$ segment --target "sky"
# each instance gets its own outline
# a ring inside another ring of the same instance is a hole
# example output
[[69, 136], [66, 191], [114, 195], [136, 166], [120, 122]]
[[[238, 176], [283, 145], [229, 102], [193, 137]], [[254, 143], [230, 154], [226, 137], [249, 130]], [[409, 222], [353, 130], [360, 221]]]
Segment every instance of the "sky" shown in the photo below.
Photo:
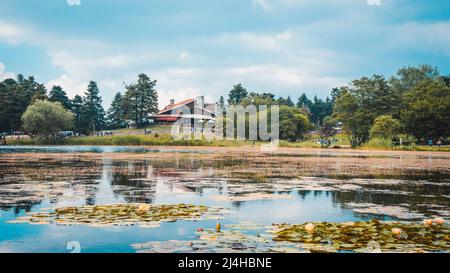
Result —
[[435, 66], [445, 75], [450, 74], [450, 1], [444, 0], [211, 0], [0, 0], [0, 80], [21, 74], [32, 75], [47, 86], [60, 85], [71, 96], [84, 93], [90, 79], [98, 82], [105, 108], [109, 105], [116, 92], [124, 92], [124, 85], [136, 81], [138, 73], [145, 73], [158, 82], [157, 87], [161, 108], [173, 97], [176, 101], [201, 95], [206, 96], [206, 101], [215, 102], [222, 95], [226, 96], [234, 84], [241, 83], [250, 92], [270, 92], [278, 96], [290, 96], [295, 100], [304, 92], [309, 96], [326, 97], [332, 88], [348, 84], [353, 79], [374, 74], [393, 75], [401, 67], [426, 63]]

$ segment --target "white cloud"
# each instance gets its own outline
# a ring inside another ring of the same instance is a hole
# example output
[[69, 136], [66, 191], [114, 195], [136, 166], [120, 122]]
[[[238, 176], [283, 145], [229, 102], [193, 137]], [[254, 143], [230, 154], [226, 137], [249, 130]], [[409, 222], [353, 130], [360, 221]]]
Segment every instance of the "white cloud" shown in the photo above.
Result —
[[80, 6], [81, 4], [81, 0], [68, 0], [66, 1], [69, 6]]
[[70, 72], [74, 74], [81, 75], [92, 72], [93, 70], [100, 69], [117, 69], [124, 68], [130, 65], [132, 61], [132, 57], [128, 55], [124, 54], [111, 55], [92, 57], [94, 56], [84, 56], [86, 57], [71, 54], [65, 51], [58, 51], [50, 54], [52, 63], [56, 66], [60, 66], [66, 71]]
[[14, 73], [8, 72], [7, 73], [6, 68], [4, 64], [0, 62], [0, 81], [2, 81], [9, 78], [14, 78], [17, 76]]
[[73, 78], [64, 74], [59, 77], [59, 78], [49, 81], [45, 84], [45, 86], [49, 91], [54, 85], [59, 86], [61, 86], [67, 94], [69, 98], [71, 98], [76, 95], [83, 95], [87, 88], [88, 84], [88, 82], [83, 82], [75, 78]]
[[15, 44], [23, 41], [25, 37], [29, 34], [29, 31], [25, 28], [24, 27], [6, 22], [0, 21], [0, 40], [4, 40], [8, 43]]
[[88, 82], [84, 82], [79, 80], [79, 79], [71, 77], [65, 74], [64, 74], [59, 77], [59, 78], [52, 80], [51, 80], [45, 84], [46, 88], [49, 90], [54, 86], [61, 86], [67, 93], [70, 98], [71, 98], [76, 95], [82, 95], [87, 88]]
[[381, 0], [366, 0], [367, 4], [371, 6], [380, 6], [381, 4]]
[[[104, 99], [104, 105], [108, 106], [116, 91], [124, 91], [123, 81], [130, 83], [136, 81], [137, 75], [142, 72], [157, 80], [161, 107], [172, 98], [179, 100], [200, 95], [208, 95], [211, 101], [217, 100], [220, 95], [226, 95], [233, 85], [240, 82], [251, 91], [262, 92], [272, 92], [277, 95], [297, 97], [304, 90], [310, 96], [317, 94], [321, 96], [328, 95], [331, 88], [345, 84], [351, 79], [365, 74], [385, 71], [387, 54], [394, 56], [412, 50], [428, 53], [432, 51], [450, 54], [450, 23], [417, 23], [403, 24], [387, 21], [372, 12], [361, 12], [361, 6], [382, 4], [380, 0], [357, 1], [353, 0], [314, 1], [300, 0], [252, 0], [254, 8], [276, 12], [280, 9], [295, 6], [321, 8], [323, 3], [328, 3], [342, 21], [332, 16], [324, 16], [320, 20], [298, 19], [303, 23], [273, 30], [250, 30], [238, 32], [220, 33], [210, 36], [201, 35], [186, 37], [171, 36], [169, 40], [133, 43], [124, 40], [111, 43], [95, 40], [69, 39], [70, 35], [59, 35], [0, 21], [0, 41], [21, 42], [45, 48], [53, 65], [61, 69], [60, 75], [46, 85], [61, 85], [70, 95], [83, 94], [90, 79], [98, 82]], [[398, 62], [398, 57], [390, 63]], [[389, 66], [388, 70], [398, 68]]]
[[252, 51], [257, 50], [278, 50], [291, 39], [292, 33], [288, 30], [283, 32], [277, 33], [263, 33], [265, 34], [247, 32], [235, 33], [228, 33], [222, 34], [216, 37], [210, 38], [210, 41], [221, 46], [232, 47], [236, 47], [236, 43], [240, 48], [244, 48]]

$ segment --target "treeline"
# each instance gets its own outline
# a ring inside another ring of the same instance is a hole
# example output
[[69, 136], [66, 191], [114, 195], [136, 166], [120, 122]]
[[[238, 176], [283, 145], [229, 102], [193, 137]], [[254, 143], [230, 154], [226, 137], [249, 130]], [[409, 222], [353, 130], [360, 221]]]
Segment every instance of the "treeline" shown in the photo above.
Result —
[[[280, 138], [292, 141], [302, 140], [306, 133], [316, 129], [323, 138], [331, 137], [340, 126], [348, 136], [352, 146], [356, 147], [375, 139], [383, 139], [390, 142], [402, 136], [415, 138], [418, 142], [431, 141], [446, 141], [450, 133], [450, 76], [442, 76], [436, 68], [429, 65], [421, 65], [417, 67], [406, 67], [399, 69], [395, 75], [387, 79], [380, 74], [353, 80], [346, 86], [332, 89], [329, 97], [322, 99], [315, 97], [309, 99], [304, 92], [294, 101], [289, 97], [277, 97], [271, 93], [263, 93], [249, 92], [240, 84], [235, 85], [228, 95], [227, 102], [222, 95], [217, 103], [224, 108], [226, 104], [233, 105], [280, 105]], [[48, 93], [44, 85], [35, 81], [33, 77], [26, 78], [19, 74], [16, 79], [6, 79], [0, 83], [0, 133], [23, 130], [25, 123], [30, 125], [34, 122], [27, 122], [23, 119], [26, 109], [38, 101], [45, 101], [58, 104], [55, 108], [47, 103], [41, 103], [25, 116], [30, 120], [40, 120], [47, 126], [40, 124], [33, 126], [33, 134], [38, 136], [40, 127], [43, 132], [55, 132], [56, 128], [51, 119], [46, 118], [42, 119], [39, 115], [53, 111], [53, 115], [62, 115], [61, 108], [69, 113], [64, 120], [68, 120], [72, 115], [71, 129], [79, 133], [87, 135], [94, 131], [109, 129], [125, 128], [131, 124], [139, 128], [146, 126], [150, 122], [149, 117], [158, 111], [158, 96], [156, 90], [156, 81], [141, 73], [136, 82], [125, 86], [125, 92], [116, 94], [109, 109], [105, 111], [102, 106], [102, 100], [97, 83], [93, 81], [89, 83], [83, 96], [77, 95], [70, 99], [60, 86], [53, 86]]]
[[[276, 98], [272, 93], [261, 93], [249, 92], [240, 84], [235, 85], [228, 95], [228, 105], [248, 104], [263, 105], [280, 104], [280, 138], [291, 140], [301, 139], [306, 131], [313, 128], [319, 131], [322, 137], [329, 137], [335, 133], [334, 128], [341, 126], [347, 135], [353, 147], [359, 146], [367, 142], [371, 139], [380, 138], [387, 140], [398, 139], [401, 134], [412, 136], [418, 141], [445, 141], [450, 134], [450, 76], [441, 76], [437, 68], [427, 65], [421, 65], [417, 67], [406, 67], [399, 69], [397, 73], [388, 79], [381, 75], [375, 75], [354, 80], [347, 86], [332, 89], [330, 96], [323, 100], [315, 97], [311, 101], [305, 93], [301, 94], [295, 104], [290, 97], [284, 98]], [[218, 102], [222, 107], [225, 103], [223, 95]]]
[[[103, 107], [99, 89], [97, 83], [93, 81], [89, 83], [83, 96], [75, 95], [71, 100], [61, 86], [53, 86], [48, 93], [44, 85], [36, 82], [33, 76], [26, 78], [22, 75], [18, 75], [16, 79], [6, 79], [0, 83], [0, 133], [5, 132], [9, 133], [24, 129], [24, 124], [23, 115], [29, 106], [33, 105], [38, 101], [45, 101], [57, 103], [66, 110], [73, 114], [73, 120], [69, 129], [71, 129], [81, 134], [89, 134], [95, 131], [107, 129], [123, 128], [132, 123], [138, 127], [141, 127], [149, 123], [148, 116], [158, 111], [158, 97], [155, 89], [156, 81], [152, 81], [146, 74], [140, 74], [136, 83], [125, 86], [125, 94], [117, 93], [113, 102], [106, 113]], [[43, 104], [34, 110], [48, 113], [52, 109], [57, 110], [48, 104]], [[46, 127], [52, 127], [51, 120], [47, 120]], [[44, 133], [47, 130], [42, 129]], [[38, 115], [37, 111], [34, 116]], [[59, 110], [59, 113], [64, 113]]]

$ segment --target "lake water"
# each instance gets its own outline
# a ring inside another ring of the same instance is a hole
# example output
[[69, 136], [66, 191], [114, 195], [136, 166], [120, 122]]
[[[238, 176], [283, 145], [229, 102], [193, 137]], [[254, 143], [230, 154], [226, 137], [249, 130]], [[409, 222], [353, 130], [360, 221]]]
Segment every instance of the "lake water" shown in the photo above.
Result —
[[[195, 240], [197, 228], [214, 228], [218, 221], [224, 230], [230, 224], [251, 223], [270, 226], [274, 223], [341, 222], [377, 219], [387, 220], [418, 221], [432, 217], [450, 218], [450, 155], [443, 154], [334, 151], [309, 151], [304, 153], [293, 150], [279, 152], [263, 153], [254, 150], [194, 148], [164, 148], [77, 146], [44, 147], [0, 146], [0, 252], [71, 252], [71, 244], [79, 245], [81, 252], [136, 252], [132, 244], [156, 241], [161, 242], [172, 240], [184, 241]], [[70, 206], [116, 204], [124, 203], [173, 204], [183, 203], [223, 208], [227, 211], [220, 220], [209, 220], [165, 222], [158, 227], [120, 226], [95, 227], [83, 225], [63, 226], [54, 224], [32, 225], [27, 223], [13, 224], [7, 222], [27, 213]], [[255, 234], [259, 231], [249, 230], [248, 234]]]

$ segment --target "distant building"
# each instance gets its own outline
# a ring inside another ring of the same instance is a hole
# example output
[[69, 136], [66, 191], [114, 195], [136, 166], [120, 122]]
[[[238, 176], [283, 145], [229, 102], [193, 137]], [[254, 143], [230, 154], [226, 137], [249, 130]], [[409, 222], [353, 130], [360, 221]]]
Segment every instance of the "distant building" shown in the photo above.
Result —
[[161, 111], [151, 117], [156, 123], [173, 123], [182, 118], [187, 118], [191, 119], [192, 123], [197, 122], [201, 123], [208, 122], [215, 122], [216, 112], [216, 103], [204, 103], [204, 96], [200, 96], [198, 97], [184, 100], [176, 103], [174, 99], [171, 99], [169, 105], [165, 106]]

